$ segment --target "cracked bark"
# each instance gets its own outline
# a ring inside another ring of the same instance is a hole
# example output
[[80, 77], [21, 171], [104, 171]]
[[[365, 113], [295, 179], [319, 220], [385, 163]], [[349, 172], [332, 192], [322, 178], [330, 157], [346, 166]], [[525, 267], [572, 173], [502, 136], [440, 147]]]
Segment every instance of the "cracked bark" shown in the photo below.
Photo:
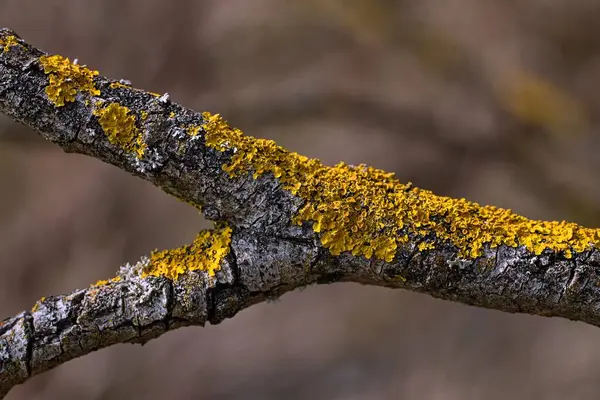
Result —
[[[227, 222], [233, 229], [230, 252], [223, 261], [215, 279], [210, 279], [202, 272], [191, 272], [174, 281], [164, 278], [142, 277], [135, 266], [125, 265], [119, 272], [120, 281], [74, 291], [70, 294], [45, 298], [32, 309], [0, 322], [0, 398], [14, 386], [69, 360], [117, 343], [143, 343], [172, 329], [192, 325], [216, 324], [245, 308], [303, 286], [344, 281], [417, 291], [439, 298], [504, 311], [563, 317], [600, 326], [600, 254], [596, 248], [578, 253], [569, 260], [551, 250], [537, 256], [524, 247], [485, 247], [483, 255], [474, 260], [460, 259], [458, 249], [451, 244], [438, 241], [434, 250], [417, 251], [418, 239], [412, 236], [407, 244], [400, 246], [392, 262], [355, 257], [348, 253], [332, 256], [309, 225], [297, 226], [291, 221], [304, 201], [284, 189], [279, 181], [269, 172], [253, 180], [252, 173], [232, 178], [220, 168], [234, 156], [232, 151], [220, 152], [206, 146], [201, 138], [180, 153], [176, 140], [182, 126], [203, 119], [199, 113], [145, 91], [109, 87], [113, 80], [99, 76], [94, 81], [101, 93], [97, 98], [124, 105], [137, 113], [144, 111], [148, 115], [143, 125], [145, 139], [163, 161], [142, 171], [132, 163], [131, 157], [118, 147], [109, 143], [83, 96], [61, 108], [54, 107], [45, 94], [48, 78], [37, 61], [43, 52], [23, 42], [0, 54], [0, 111], [28, 126], [66, 151], [89, 155], [149, 181], [166, 192], [202, 209], [207, 218]], [[17, 34], [4, 28], [0, 33], [0, 39]]]

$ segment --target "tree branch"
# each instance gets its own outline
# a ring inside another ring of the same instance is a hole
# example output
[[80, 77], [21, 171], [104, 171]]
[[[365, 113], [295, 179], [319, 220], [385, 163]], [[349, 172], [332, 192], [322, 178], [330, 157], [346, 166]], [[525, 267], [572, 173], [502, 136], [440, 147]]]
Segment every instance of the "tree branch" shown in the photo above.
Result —
[[195, 112], [172, 102], [168, 97], [133, 88], [128, 82], [111, 80], [88, 68], [59, 56], [49, 56], [28, 44], [7, 28], [0, 30], [0, 110], [67, 151], [90, 155], [149, 181], [174, 196], [204, 211], [205, 216], [217, 222], [214, 230], [200, 232], [194, 243], [177, 249], [153, 253], [136, 264], [123, 266], [115, 278], [69, 294], [40, 300], [32, 310], [0, 322], [0, 396], [36, 374], [97, 349], [123, 342], [143, 343], [171, 329], [189, 325], [216, 324], [244, 308], [305, 285], [343, 281], [413, 290], [439, 298], [505, 311], [564, 317], [600, 326], [599, 231], [564, 222], [533, 221], [503, 209], [440, 196], [397, 181], [391, 174], [362, 165], [330, 167], [279, 147], [272, 141], [252, 138], [231, 127], [217, 115]]

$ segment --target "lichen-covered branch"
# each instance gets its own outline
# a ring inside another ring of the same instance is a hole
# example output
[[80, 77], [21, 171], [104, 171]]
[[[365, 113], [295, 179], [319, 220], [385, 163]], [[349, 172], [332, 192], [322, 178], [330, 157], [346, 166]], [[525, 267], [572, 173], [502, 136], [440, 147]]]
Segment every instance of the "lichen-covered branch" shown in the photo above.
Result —
[[43, 299], [32, 310], [0, 322], [0, 394], [36, 373], [115, 342], [143, 342], [171, 329], [192, 324], [217, 323], [245, 307], [305, 285], [343, 281], [413, 290], [444, 299], [505, 311], [564, 317], [600, 326], [600, 231], [565, 222], [533, 221], [507, 210], [440, 196], [396, 180], [392, 174], [365, 166], [340, 164], [330, 167], [277, 146], [273, 141], [253, 138], [230, 126], [218, 115], [194, 112], [171, 101], [168, 96], [133, 88], [129, 82], [110, 80], [90, 68], [60, 56], [46, 54], [28, 44], [8, 29], [0, 30], [0, 111], [32, 128], [67, 151], [90, 155], [142, 178], [203, 211], [206, 217], [217, 222], [213, 231], [201, 232], [192, 244], [173, 250], [155, 252], [133, 266], [125, 265], [114, 278], [68, 295]]

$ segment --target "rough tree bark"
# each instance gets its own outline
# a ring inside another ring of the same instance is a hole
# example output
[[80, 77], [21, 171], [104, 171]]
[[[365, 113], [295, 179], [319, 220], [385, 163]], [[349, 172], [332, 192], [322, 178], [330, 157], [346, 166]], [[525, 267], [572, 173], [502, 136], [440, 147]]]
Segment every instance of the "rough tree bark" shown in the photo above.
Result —
[[0, 322], [0, 397], [32, 376], [103, 347], [122, 342], [143, 343], [167, 331], [189, 325], [215, 324], [254, 304], [306, 285], [344, 281], [424, 292], [438, 298], [505, 311], [564, 317], [600, 326], [600, 231], [565, 222], [532, 221], [503, 209], [442, 197], [395, 180], [392, 174], [361, 165], [328, 167], [277, 146], [271, 141], [252, 138], [229, 126], [217, 115], [192, 111], [172, 102], [167, 94], [160, 95], [133, 88], [129, 82], [111, 80], [84, 66], [60, 56], [50, 56], [28, 44], [7, 28], [0, 30], [0, 111], [33, 129], [66, 151], [90, 155], [149, 181], [166, 192], [202, 210], [207, 218], [217, 222], [212, 230], [200, 232], [193, 244], [176, 249], [153, 253], [134, 264], [123, 265], [115, 277], [65, 295], [43, 298], [30, 310]]

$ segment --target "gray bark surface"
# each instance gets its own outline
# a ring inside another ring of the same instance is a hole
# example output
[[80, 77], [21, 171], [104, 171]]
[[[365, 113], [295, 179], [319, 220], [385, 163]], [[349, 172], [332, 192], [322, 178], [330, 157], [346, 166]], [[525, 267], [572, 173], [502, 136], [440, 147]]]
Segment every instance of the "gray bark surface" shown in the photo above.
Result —
[[[438, 298], [504, 311], [563, 317], [600, 326], [600, 254], [596, 247], [566, 257], [549, 249], [538, 255], [525, 247], [485, 246], [482, 255], [475, 259], [461, 258], [458, 247], [434, 237], [435, 248], [424, 251], [417, 249], [422, 239], [410, 233], [408, 243], [399, 246], [392, 262], [344, 253], [334, 257], [322, 244], [319, 236], [308, 223], [298, 226], [292, 222], [304, 200], [293, 194], [271, 173], [263, 173], [255, 179], [252, 172], [231, 178], [222, 168], [234, 155], [233, 151], [220, 152], [206, 145], [201, 135], [190, 142], [183, 152], [178, 144], [182, 134], [180, 126], [203, 123], [202, 114], [172, 102], [167, 96], [159, 96], [137, 89], [110, 86], [115, 81], [99, 75], [93, 80], [100, 93], [92, 99], [118, 103], [137, 113], [148, 113], [142, 128], [151, 157], [140, 160], [108, 141], [89, 105], [90, 96], [79, 95], [64, 107], [56, 107], [46, 96], [47, 76], [37, 60], [45, 53], [22, 41], [0, 53], [0, 111], [28, 126], [67, 152], [89, 155], [149, 181], [166, 192], [201, 209], [208, 219], [225, 223], [232, 228], [230, 249], [214, 279], [209, 279], [205, 273], [192, 271], [175, 280], [141, 274], [142, 262], [121, 267], [118, 273], [120, 280], [76, 290], [69, 294], [44, 298], [32, 309], [0, 322], [0, 398], [14, 386], [69, 360], [117, 343], [144, 343], [170, 330], [191, 325], [217, 324], [254, 304], [281, 296], [285, 292], [313, 284], [350, 282], [416, 291]], [[17, 34], [9, 30], [1, 29], [0, 40]]]

